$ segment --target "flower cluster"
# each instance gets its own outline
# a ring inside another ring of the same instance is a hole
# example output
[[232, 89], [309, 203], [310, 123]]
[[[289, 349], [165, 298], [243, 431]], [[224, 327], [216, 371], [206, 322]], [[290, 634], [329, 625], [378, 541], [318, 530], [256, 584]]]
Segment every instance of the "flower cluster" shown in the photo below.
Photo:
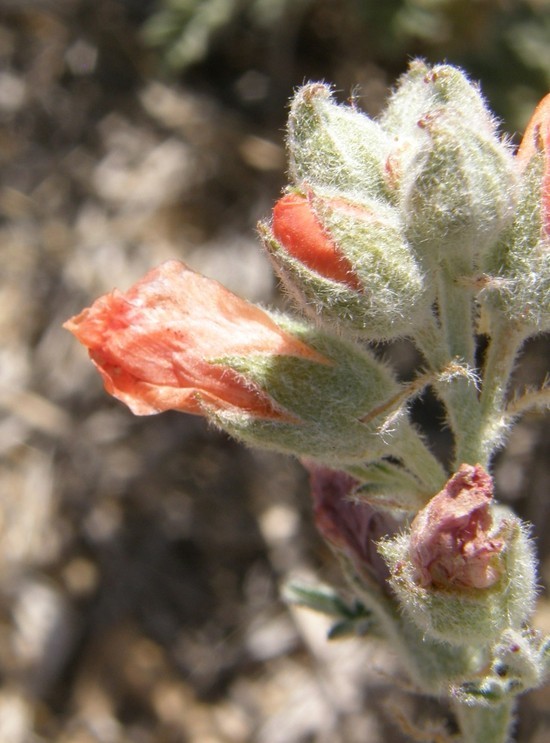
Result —
[[[107, 294], [64, 325], [87, 347], [108, 391], [141, 416], [170, 409], [201, 415], [244, 442], [306, 457], [317, 526], [341, 558], [351, 581], [382, 633], [400, 648], [410, 672], [426, 691], [451, 694], [471, 709], [498, 702], [505, 711], [513, 695], [541, 681], [548, 669], [546, 646], [526, 628], [535, 600], [534, 558], [528, 531], [515, 515], [494, 500], [489, 464], [515, 418], [527, 409], [548, 404], [548, 389], [531, 391], [509, 403], [506, 393], [516, 358], [525, 338], [550, 328], [550, 95], [537, 108], [517, 152], [500, 132], [477, 87], [453, 66], [412, 62], [377, 121], [352, 106], [337, 103], [328, 84], [312, 83], [298, 90], [291, 105], [287, 136], [290, 184], [259, 231], [272, 264], [302, 319], [256, 307], [174, 260], [161, 265], [127, 291]], [[439, 398], [455, 443], [450, 473], [446, 471], [409, 417], [409, 402], [429, 385]], [[407, 337], [423, 356], [422, 371], [405, 385], [376, 352], [376, 343]], [[459, 718], [497, 741], [506, 739], [507, 716], [497, 737], [495, 723], [460, 712]], [[476, 341], [480, 332], [488, 337], [483, 370], [477, 367]], [[506, 684], [493, 669], [501, 668], [505, 658], [515, 681]], [[512, 663], [510, 637], [521, 638]], [[327, 604], [325, 593], [310, 605]]]

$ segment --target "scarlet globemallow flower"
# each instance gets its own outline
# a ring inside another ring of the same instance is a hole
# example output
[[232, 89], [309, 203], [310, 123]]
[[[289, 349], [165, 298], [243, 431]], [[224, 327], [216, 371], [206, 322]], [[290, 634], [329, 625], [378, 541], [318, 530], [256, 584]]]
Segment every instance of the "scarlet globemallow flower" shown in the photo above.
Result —
[[521, 144], [518, 149], [517, 156], [520, 165], [526, 165], [536, 153], [543, 152], [544, 161], [541, 188], [541, 219], [544, 233], [550, 237], [550, 93], [540, 101], [527, 125]]
[[258, 418], [292, 421], [296, 418], [276, 404], [269, 394], [224, 363], [224, 358], [247, 355], [290, 356], [326, 364], [327, 360], [322, 355], [281, 328], [267, 313], [233, 294], [218, 283], [193, 271], [179, 261], [171, 260], [152, 270], [125, 293], [116, 290], [100, 298], [89, 308], [63, 324], [88, 349], [90, 357], [102, 376], [107, 391], [126, 404], [136, 415], [147, 415], [171, 409], [194, 414], [204, 414], [209, 407], [218, 410], [237, 409]]

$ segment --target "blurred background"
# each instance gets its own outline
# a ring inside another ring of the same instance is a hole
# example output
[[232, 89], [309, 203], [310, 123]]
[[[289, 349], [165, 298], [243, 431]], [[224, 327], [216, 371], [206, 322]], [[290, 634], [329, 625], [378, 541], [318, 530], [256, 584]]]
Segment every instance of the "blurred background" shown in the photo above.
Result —
[[[325, 641], [326, 624], [315, 615], [286, 607], [279, 599], [280, 584], [293, 573], [339, 583], [338, 566], [313, 529], [305, 473], [292, 459], [245, 449], [194, 417], [171, 413], [139, 419], [106, 395], [83, 350], [61, 326], [63, 321], [115, 285], [123, 290], [161, 260], [177, 257], [255, 302], [284, 305], [255, 233], [256, 220], [266, 217], [285, 182], [284, 124], [291, 91], [305, 80], [330, 80], [343, 101], [351, 97], [368, 113], [376, 116], [395, 80], [414, 56], [460, 64], [482, 87], [505, 129], [517, 139], [538, 99], [550, 88], [550, 7], [545, 0], [0, 0], [0, 742], [5, 743], [247, 743], [399, 743], [406, 739], [398, 720], [411, 716], [420, 732], [448, 712], [409, 693], [394, 656], [371, 643]], [[521, 422], [494, 466], [499, 494], [532, 523], [542, 557], [538, 626], [550, 632], [550, 612], [544, 590], [550, 580], [549, 420], [532, 413]], [[550, 742], [550, 696], [547, 688], [522, 698], [518, 741]], [[517, 385], [541, 383], [549, 366], [548, 342], [544, 337], [528, 344], [517, 374]], [[382, 350], [406, 375], [411, 349], [401, 344]], [[417, 413], [428, 429], [439, 428], [438, 411], [426, 397]]]

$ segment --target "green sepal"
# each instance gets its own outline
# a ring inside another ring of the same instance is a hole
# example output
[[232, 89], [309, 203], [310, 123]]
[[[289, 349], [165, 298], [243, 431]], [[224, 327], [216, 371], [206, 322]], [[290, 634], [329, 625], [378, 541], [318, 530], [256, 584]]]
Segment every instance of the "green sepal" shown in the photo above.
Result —
[[[302, 456], [308, 456], [332, 465], [378, 458], [386, 445], [379, 433], [385, 419], [384, 404], [401, 389], [389, 368], [367, 351], [347, 341], [309, 327], [280, 315], [274, 315], [275, 321], [287, 331], [320, 353], [329, 362], [324, 364], [286, 355], [252, 355], [211, 360], [239, 373], [246, 380], [269, 395], [281, 410], [289, 412], [292, 421], [262, 419], [238, 412], [228, 411], [208, 411], [209, 417], [230, 434], [248, 443]], [[411, 434], [406, 420], [399, 420], [393, 433], [397, 448], [401, 432]], [[366, 423], [360, 420], [374, 411]]]
[[310, 186], [330, 187], [346, 193], [361, 196], [375, 196], [386, 198], [390, 196], [385, 180], [384, 168], [386, 156], [390, 149], [391, 141], [376, 122], [353, 107], [335, 103], [329, 86], [321, 83], [313, 83], [299, 89], [292, 102], [289, 118], [287, 140], [290, 163], [290, 178], [296, 184], [306, 183]]
[[484, 589], [460, 587], [456, 589], [420, 586], [415, 579], [415, 569], [409, 558], [409, 534], [403, 533], [379, 543], [379, 550], [387, 563], [391, 574], [390, 583], [404, 611], [419, 628], [435, 639], [457, 646], [485, 646], [496, 641], [504, 630], [519, 629], [533, 612], [536, 596], [536, 582], [533, 547], [525, 527], [519, 519], [505, 508], [494, 509], [495, 521], [495, 534], [505, 541], [505, 548], [500, 555], [502, 576], [493, 586]]
[[425, 506], [431, 495], [410, 472], [393, 462], [382, 460], [361, 468], [347, 468], [350, 473], [358, 476], [363, 482], [354, 490], [354, 496], [357, 500], [367, 502], [380, 510], [389, 511], [394, 516], [400, 512], [407, 514], [414, 514]]
[[550, 326], [550, 240], [543, 232], [541, 209], [542, 199], [541, 189], [544, 165], [544, 152], [533, 156], [522, 178], [517, 206], [513, 223], [489, 253], [483, 265], [487, 277], [485, 290], [482, 296], [489, 310], [504, 316], [506, 320], [522, 324], [533, 333], [548, 330]]
[[426, 268], [437, 268], [442, 259], [451, 265], [463, 266], [477, 266], [484, 254], [509, 224], [513, 215], [516, 172], [508, 147], [491, 134], [474, 130], [469, 126], [447, 118], [445, 111], [425, 125], [430, 138], [410, 163], [401, 185], [401, 206], [409, 241]]

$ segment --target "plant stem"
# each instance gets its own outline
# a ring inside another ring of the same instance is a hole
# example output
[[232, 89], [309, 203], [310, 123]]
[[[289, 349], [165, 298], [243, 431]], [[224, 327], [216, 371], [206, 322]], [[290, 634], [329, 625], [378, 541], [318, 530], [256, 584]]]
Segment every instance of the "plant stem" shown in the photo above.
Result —
[[511, 740], [511, 730], [513, 722], [513, 701], [508, 701], [496, 706], [471, 706], [460, 704], [455, 704], [455, 712], [462, 734], [461, 743], [506, 743]]
[[483, 376], [483, 386], [480, 401], [481, 421], [476, 445], [484, 457], [486, 463], [499, 441], [506, 426], [506, 418], [504, 414], [505, 398], [511, 376], [518, 354], [527, 334], [524, 326], [513, 326], [509, 323], [496, 322], [494, 328], [488, 350]]
[[451, 360], [441, 328], [438, 326], [436, 318], [430, 313], [421, 327], [415, 331], [414, 338], [415, 343], [424, 356], [430, 368], [435, 372], [439, 372], [448, 365]]
[[[439, 273], [438, 292], [441, 325], [446, 344], [449, 361], [455, 360], [473, 370], [475, 362], [475, 338], [473, 330], [473, 292], [456, 280], [456, 266], [452, 273], [444, 263]], [[465, 377], [457, 377], [444, 384], [437, 385], [437, 390], [447, 407], [448, 419], [455, 438], [455, 471], [461, 463], [476, 464], [479, 460], [478, 440], [480, 423], [480, 406], [477, 397], [477, 391], [471, 380]], [[464, 275], [469, 274], [469, 267], [464, 265]]]

